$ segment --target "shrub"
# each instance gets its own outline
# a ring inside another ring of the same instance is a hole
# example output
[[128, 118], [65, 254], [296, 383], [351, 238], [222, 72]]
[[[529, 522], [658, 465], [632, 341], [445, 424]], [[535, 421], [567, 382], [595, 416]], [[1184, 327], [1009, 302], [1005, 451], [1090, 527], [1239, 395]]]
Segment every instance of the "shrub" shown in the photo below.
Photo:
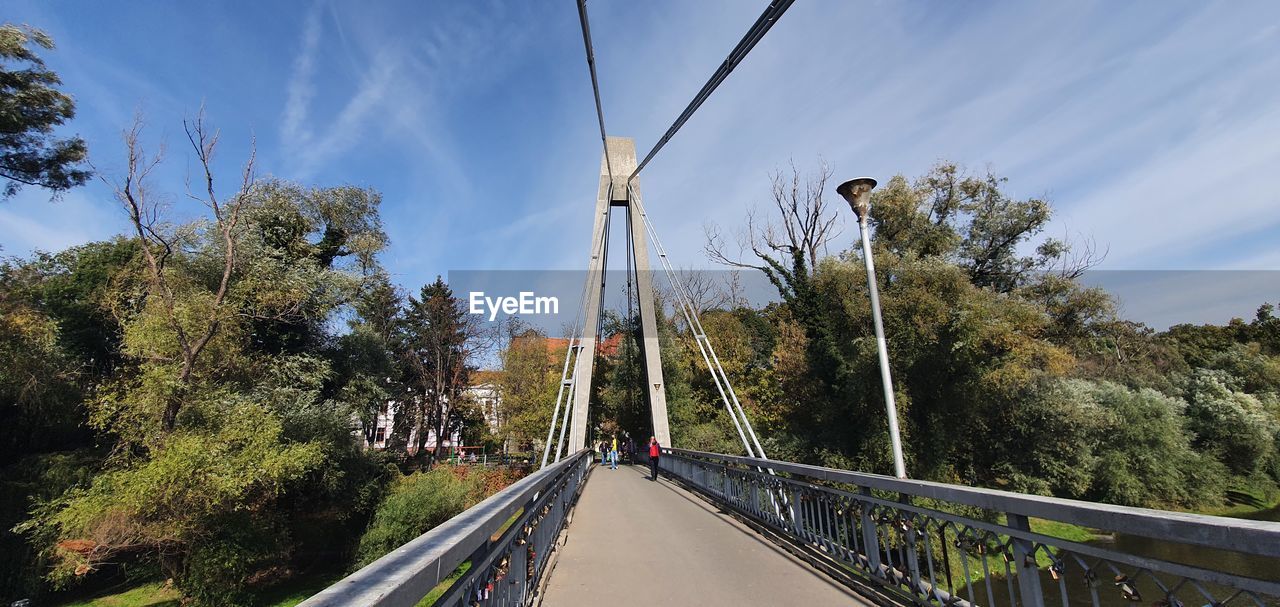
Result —
[[517, 480], [518, 473], [502, 469], [480, 469], [463, 466], [454, 467], [441, 465], [429, 471], [411, 474], [398, 480], [377, 509], [369, 526], [360, 540], [356, 566], [363, 566], [441, 524]]

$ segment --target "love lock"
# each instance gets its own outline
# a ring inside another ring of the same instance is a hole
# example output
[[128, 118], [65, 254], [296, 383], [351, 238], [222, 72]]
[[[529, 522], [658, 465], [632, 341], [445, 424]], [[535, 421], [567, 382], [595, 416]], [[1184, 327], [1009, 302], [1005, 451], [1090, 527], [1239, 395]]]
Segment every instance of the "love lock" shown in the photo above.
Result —
[[1122, 598], [1129, 601], [1138, 602], [1142, 600], [1141, 596], [1135, 585], [1131, 582], [1127, 576], [1123, 575], [1117, 575], [1114, 579], [1114, 585], [1120, 590]]
[[1054, 558], [1048, 569], [1049, 573], [1054, 581], [1059, 581], [1064, 572], [1064, 564], [1061, 560]]
[[509, 568], [509, 554], [500, 560], [495, 572], [494, 579], [500, 581], [505, 578]]

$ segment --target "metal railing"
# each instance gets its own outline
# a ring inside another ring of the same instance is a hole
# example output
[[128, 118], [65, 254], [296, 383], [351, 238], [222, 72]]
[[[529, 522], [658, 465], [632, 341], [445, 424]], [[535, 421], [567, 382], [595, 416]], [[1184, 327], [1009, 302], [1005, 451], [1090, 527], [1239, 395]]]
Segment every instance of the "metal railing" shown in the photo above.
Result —
[[584, 450], [526, 477], [304, 601], [299, 607], [413, 607], [466, 562], [471, 565], [444, 593], [434, 605], [524, 605], [529, 603], [546, 568], [552, 548], [584, 483], [591, 460], [589, 451]]
[[[879, 598], [913, 605], [1028, 607], [1081, 604], [1102, 606], [1149, 604], [1158, 607], [1217, 607], [1229, 605], [1280, 605], [1280, 524], [1119, 506], [904, 479], [804, 465], [665, 448], [659, 468], [710, 499], [752, 521], [760, 531], [778, 536], [813, 564]], [[1212, 568], [1177, 563], [1102, 546], [1065, 540], [1032, 530], [1032, 518], [1167, 542], [1215, 556]], [[1251, 559], [1253, 577], [1238, 571], [1240, 560]]]

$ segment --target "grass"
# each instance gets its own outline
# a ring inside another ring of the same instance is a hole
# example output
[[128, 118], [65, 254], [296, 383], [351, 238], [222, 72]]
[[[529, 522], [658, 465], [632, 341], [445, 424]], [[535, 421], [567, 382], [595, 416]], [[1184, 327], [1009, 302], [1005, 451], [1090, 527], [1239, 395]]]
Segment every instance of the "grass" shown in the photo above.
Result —
[[[181, 603], [181, 593], [159, 582], [148, 582], [117, 593], [105, 594], [89, 599], [82, 599], [63, 604], [59, 607], [178, 607]], [[269, 589], [257, 597], [256, 604], [266, 607], [293, 607], [340, 579], [342, 574], [328, 574], [302, 577]]]
[[430, 607], [436, 603], [452, 585], [466, 573], [471, 567], [471, 562], [467, 561], [462, 564], [452, 573], [442, 581], [418, 603], [416, 607]]
[[266, 590], [256, 597], [256, 603], [265, 607], [293, 607], [344, 577], [342, 572], [319, 575], [311, 575], [299, 577], [273, 587]]
[[1029, 522], [1033, 532], [1068, 541], [1080, 543], [1086, 543], [1099, 537], [1093, 530], [1082, 526], [1056, 521], [1035, 518], [1031, 518]]
[[119, 593], [104, 595], [90, 599], [77, 601], [65, 604], [61, 607], [175, 607], [181, 604], [181, 596], [178, 591], [161, 583], [153, 582], [134, 587]]

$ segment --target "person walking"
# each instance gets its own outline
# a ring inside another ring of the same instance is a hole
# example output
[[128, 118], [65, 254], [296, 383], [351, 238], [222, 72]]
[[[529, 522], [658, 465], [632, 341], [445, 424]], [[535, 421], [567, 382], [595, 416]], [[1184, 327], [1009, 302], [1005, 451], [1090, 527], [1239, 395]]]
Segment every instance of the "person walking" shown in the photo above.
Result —
[[651, 472], [651, 481], [656, 481], [657, 475], [658, 465], [660, 454], [660, 446], [656, 438], [651, 436], [649, 443], [649, 456]]
[[611, 469], [615, 470], [617, 469], [618, 453], [618, 444], [616, 435], [613, 435], [609, 454], [610, 454]]

